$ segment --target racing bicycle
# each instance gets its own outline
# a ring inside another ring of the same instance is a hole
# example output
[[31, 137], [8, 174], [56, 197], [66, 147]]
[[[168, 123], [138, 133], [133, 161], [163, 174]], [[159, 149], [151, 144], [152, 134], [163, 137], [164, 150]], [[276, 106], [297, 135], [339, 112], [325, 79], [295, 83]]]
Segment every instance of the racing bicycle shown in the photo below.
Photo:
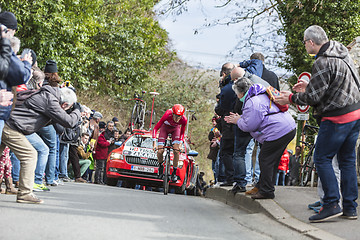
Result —
[[[314, 172], [315, 174], [316, 170], [315, 165], [313, 159], [313, 155], [316, 141], [315, 138], [313, 142], [300, 141], [308, 150], [303, 163], [300, 170], [300, 186], [306, 186], [311, 179], [312, 177], [312, 173]], [[319, 128], [315, 126], [307, 125], [305, 125], [304, 130], [304, 131], [308, 131], [310, 130], [314, 132], [316, 134]]]
[[146, 109], [146, 102], [143, 100], [144, 94], [147, 92], [143, 90], [141, 95], [139, 95], [136, 93], [134, 94], [134, 98], [130, 100], [135, 100], [135, 103], [132, 112], [130, 122], [130, 128], [132, 132], [135, 129], [140, 129], [140, 130], [144, 128], [145, 117]]
[[170, 136], [172, 135], [169, 135], [165, 142], [164, 147], [166, 150], [166, 154], [163, 162], [164, 166], [163, 181], [164, 195], [168, 195], [167, 194], [169, 190], [170, 174], [170, 167], [171, 163], [170, 160], [171, 150], [180, 152], [180, 150], [174, 149], [172, 143]]

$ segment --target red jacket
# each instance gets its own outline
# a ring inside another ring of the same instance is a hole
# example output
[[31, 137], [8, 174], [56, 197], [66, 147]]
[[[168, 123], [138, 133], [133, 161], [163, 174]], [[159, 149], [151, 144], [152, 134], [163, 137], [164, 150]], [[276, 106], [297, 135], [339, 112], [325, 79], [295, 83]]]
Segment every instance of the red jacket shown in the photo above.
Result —
[[278, 170], [282, 170], [286, 172], [287, 172], [289, 168], [288, 165], [289, 165], [289, 161], [290, 155], [286, 149], [285, 150], [282, 156], [281, 157], [280, 164], [279, 162]]
[[108, 148], [110, 145], [110, 143], [106, 140], [104, 136], [104, 131], [103, 134], [102, 132], [98, 138], [97, 144], [94, 156], [94, 158], [98, 160], [103, 159], [107, 159], [108, 153]]

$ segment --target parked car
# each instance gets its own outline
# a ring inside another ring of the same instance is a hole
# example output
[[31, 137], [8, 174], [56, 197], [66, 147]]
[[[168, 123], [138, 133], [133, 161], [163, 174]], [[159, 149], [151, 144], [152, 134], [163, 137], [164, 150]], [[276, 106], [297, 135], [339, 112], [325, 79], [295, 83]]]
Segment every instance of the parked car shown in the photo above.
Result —
[[[158, 167], [157, 154], [152, 150], [153, 142], [151, 132], [147, 131], [137, 130], [134, 134], [125, 141], [121, 146], [110, 153], [107, 160], [107, 184], [114, 187], [120, 179], [126, 187], [134, 187], [135, 185], [139, 185], [155, 187], [162, 187], [163, 181], [158, 176]], [[179, 178], [177, 182], [170, 182], [170, 188], [174, 188], [176, 193], [183, 194], [186, 189], [188, 194], [196, 194], [196, 183], [198, 179], [199, 168], [195, 161], [194, 157], [199, 154], [195, 151], [191, 150], [188, 142], [185, 140], [185, 149], [179, 154], [178, 175]], [[172, 164], [173, 155], [171, 151], [171, 155], [170, 159]], [[172, 172], [172, 166], [169, 171]], [[164, 153], [165, 156], [166, 151]]]

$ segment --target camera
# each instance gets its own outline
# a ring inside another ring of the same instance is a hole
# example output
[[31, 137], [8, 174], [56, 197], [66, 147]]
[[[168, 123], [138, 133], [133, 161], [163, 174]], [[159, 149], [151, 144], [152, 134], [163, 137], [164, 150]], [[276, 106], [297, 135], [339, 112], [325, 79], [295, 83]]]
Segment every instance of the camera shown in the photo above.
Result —
[[31, 53], [31, 49], [27, 48], [25, 48], [22, 53], [20, 58], [23, 59], [26, 54]]

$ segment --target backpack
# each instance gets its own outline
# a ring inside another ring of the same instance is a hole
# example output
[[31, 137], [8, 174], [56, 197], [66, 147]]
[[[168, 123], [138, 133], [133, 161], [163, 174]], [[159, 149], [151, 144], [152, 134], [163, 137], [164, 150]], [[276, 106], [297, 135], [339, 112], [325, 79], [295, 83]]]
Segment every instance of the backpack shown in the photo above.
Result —
[[280, 91], [271, 86], [270, 86], [266, 88], [266, 93], [270, 100], [270, 109], [271, 107], [272, 102], [279, 108], [280, 112], [284, 112], [288, 111], [289, 107], [289, 105], [288, 104], [284, 105], [281, 105], [277, 103], [274, 102], [276, 96], [280, 96]]

